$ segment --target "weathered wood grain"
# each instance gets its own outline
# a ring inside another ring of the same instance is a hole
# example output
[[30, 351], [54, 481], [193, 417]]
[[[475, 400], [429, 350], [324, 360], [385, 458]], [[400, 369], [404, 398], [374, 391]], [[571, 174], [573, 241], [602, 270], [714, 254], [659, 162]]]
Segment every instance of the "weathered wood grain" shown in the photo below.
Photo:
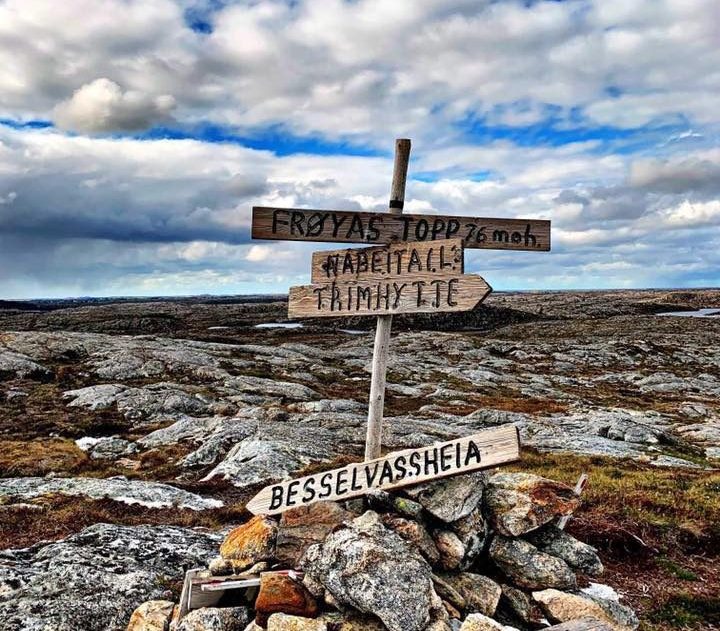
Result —
[[[368, 420], [366, 433], [365, 460], [371, 460], [380, 456], [381, 452], [385, 392], [390, 335], [392, 324], [392, 315], [381, 315], [377, 317], [371, 372], [371, 378], [368, 405]], [[388, 211], [390, 215], [402, 215], [403, 210], [407, 175], [411, 146], [411, 139], [396, 139], [393, 173]]]
[[402, 241], [428, 241], [461, 237], [466, 248], [537, 251], [550, 251], [550, 221], [534, 219], [476, 218], [465, 216], [417, 215], [408, 214], [394, 215], [387, 213], [283, 208], [271, 207], [253, 207], [252, 226], [252, 238], [258, 239], [311, 241], [343, 243], [387, 244]]
[[473, 309], [491, 293], [492, 289], [480, 275], [459, 275], [445, 278], [428, 278], [413, 281], [399, 280], [384, 280], [378, 283], [358, 282], [328, 282], [305, 286], [291, 287], [289, 293], [288, 318], [335, 317], [358, 315], [378, 315], [408, 313], [432, 313], [465, 311]]
[[251, 513], [271, 515], [281, 513], [291, 508], [326, 500], [344, 500], [364, 494], [373, 489], [391, 489], [486, 468], [518, 460], [520, 456], [520, 446], [517, 428], [512, 423], [469, 436], [439, 444], [392, 453], [383, 457], [308, 476], [271, 485], [261, 490], [246, 506]]
[[321, 283], [334, 280], [341, 282], [358, 281], [373, 283], [398, 279], [408, 282], [432, 278], [457, 276], [464, 274], [464, 262], [462, 240], [457, 239], [423, 242], [401, 242], [385, 246], [324, 251], [314, 252], [312, 256], [311, 283]]

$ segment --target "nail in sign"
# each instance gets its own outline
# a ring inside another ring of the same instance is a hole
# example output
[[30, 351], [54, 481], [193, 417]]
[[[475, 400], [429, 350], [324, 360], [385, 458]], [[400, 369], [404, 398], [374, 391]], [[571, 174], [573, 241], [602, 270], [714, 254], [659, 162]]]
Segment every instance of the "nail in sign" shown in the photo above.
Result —
[[520, 446], [517, 428], [512, 423], [469, 436], [439, 444], [392, 453], [380, 458], [268, 486], [259, 492], [247, 505], [247, 509], [254, 514], [272, 515], [281, 513], [289, 509], [327, 500], [339, 501], [362, 495], [374, 489], [392, 489], [427, 481], [483, 469], [518, 460], [520, 456]]

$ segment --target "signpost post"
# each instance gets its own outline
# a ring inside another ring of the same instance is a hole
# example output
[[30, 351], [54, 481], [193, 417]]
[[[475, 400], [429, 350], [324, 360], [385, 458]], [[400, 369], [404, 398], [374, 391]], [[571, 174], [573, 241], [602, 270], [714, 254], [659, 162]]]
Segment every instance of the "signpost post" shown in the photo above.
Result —
[[[473, 309], [493, 291], [481, 276], [464, 273], [463, 248], [472, 248], [538, 252], [550, 250], [550, 222], [546, 220], [403, 214], [406, 181], [411, 143], [409, 139], [398, 139], [396, 143], [393, 177], [387, 213], [267, 207], [253, 207], [252, 237], [258, 239], [293, 240], [344, 243], [360, 243], [373, 247], [317, 252], [313, 254], [311, 285], [290, 288], [288, 313], [291, 318], [377, 315], [372, 366], [364, 465], [386, 468], [390, 457], [409, 459], [410, 453], [392, 454], [380, 460], [382, 426], [389, 342], [393, 314], [461, 311]], [[294, 504], [301, 485], [310, 500], [352, 497], [373, 488], [390, 488], [468, 470], [457, 466], [432, 476], [406, 475], [390, 484], [381, 480], [376, 486], [369, 477], [349, 494], [339, 492], [341, 477], [350, 475], [354, 485], [361, 465], [352, 465], [323, 475], [319, 480], [334, 481], [336, 491], [325, 497], [312, 476], [265, 488], [248, 505], [249, 510], [282, 512]], [[480, 468], [516, 459], [519, 449], [517, 434], [513, 428], [515, 443], [498, 452], [499, 461], [487, 453]], [[459, 441], [451, 441], [460, 454]]]

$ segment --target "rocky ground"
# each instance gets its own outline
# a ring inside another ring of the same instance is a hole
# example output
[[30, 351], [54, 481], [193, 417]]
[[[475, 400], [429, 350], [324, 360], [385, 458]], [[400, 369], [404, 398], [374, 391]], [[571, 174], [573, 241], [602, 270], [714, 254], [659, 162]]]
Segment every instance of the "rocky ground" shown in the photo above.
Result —
[[[0, 629], [124, 629], [134, 608], [145, 599], [176, 596], [184, 567], [203, 565], [214, 554], [228, 527], [248, 520], [243, 503], [270, 480], [361, 459], [372, 346], [371, 319], [309, 323], [301, 328], [256, 328], [257, 324], [285, 321], [282, 302], [196, 299], [192, 301], [41, 303], [4, 303], [0, 321], [0, 550]], [[720, 318], [663, 317], [656, 313], [720, 306], [720, 290], [682, 291], [495, 294], [478, 311], [453, 317], [396, 318], [388, 377], [384, 447], [389, 451], [451, 439], [510, 421], [520, 428], [525, 455], [518, 468], [570, 483], [585, 471], [591, 484], [567, 530], [596, 547], [607, 570], [603, 578], [638, 611], [642, 629], [720, 629], [720, 574], [716, 566], [720, 548], [720, 381]]]

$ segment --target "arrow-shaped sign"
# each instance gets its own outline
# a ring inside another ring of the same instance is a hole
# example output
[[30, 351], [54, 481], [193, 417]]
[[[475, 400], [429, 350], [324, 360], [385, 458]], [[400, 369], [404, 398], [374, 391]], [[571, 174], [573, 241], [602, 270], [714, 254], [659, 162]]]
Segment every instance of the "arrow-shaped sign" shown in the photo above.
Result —
[[487, 468], [518, 460], [520, 456], [520, 446], [517, 428], [510, 423], [472, 435], [442, 443], [388, 454], [380, 458], [296, 479], [277, 483], [264, 488], [247, 503], [246, 508], [254, 514], [278, 514], [295, 507], [302, 506], [325, 500], [339, 501], [362, 495], [374, 489], [392, 489], [440, 478]]
[[327, 317], [413, 313], [457, 312], [471, 310], [480, 303], [491, 293], [492, 289], [480, 275], [459, 275], [447, 278], [432, 278], [405, 281], [401, 279], [376, 282], [342, 282], [332, 281], [324, 283], [290, 288], [289, 297], [288, 318]]
[[449, 312], [472, 310], [492, 292], [491, 288], [480, 275], [463, 275], [463, 245], [460, 238], [423, 243], [397, 243], [390, 246], [317, 252], [313, 254], [312, 279], [315, 284], [290, 288], [288, 314], [290, 318]]

